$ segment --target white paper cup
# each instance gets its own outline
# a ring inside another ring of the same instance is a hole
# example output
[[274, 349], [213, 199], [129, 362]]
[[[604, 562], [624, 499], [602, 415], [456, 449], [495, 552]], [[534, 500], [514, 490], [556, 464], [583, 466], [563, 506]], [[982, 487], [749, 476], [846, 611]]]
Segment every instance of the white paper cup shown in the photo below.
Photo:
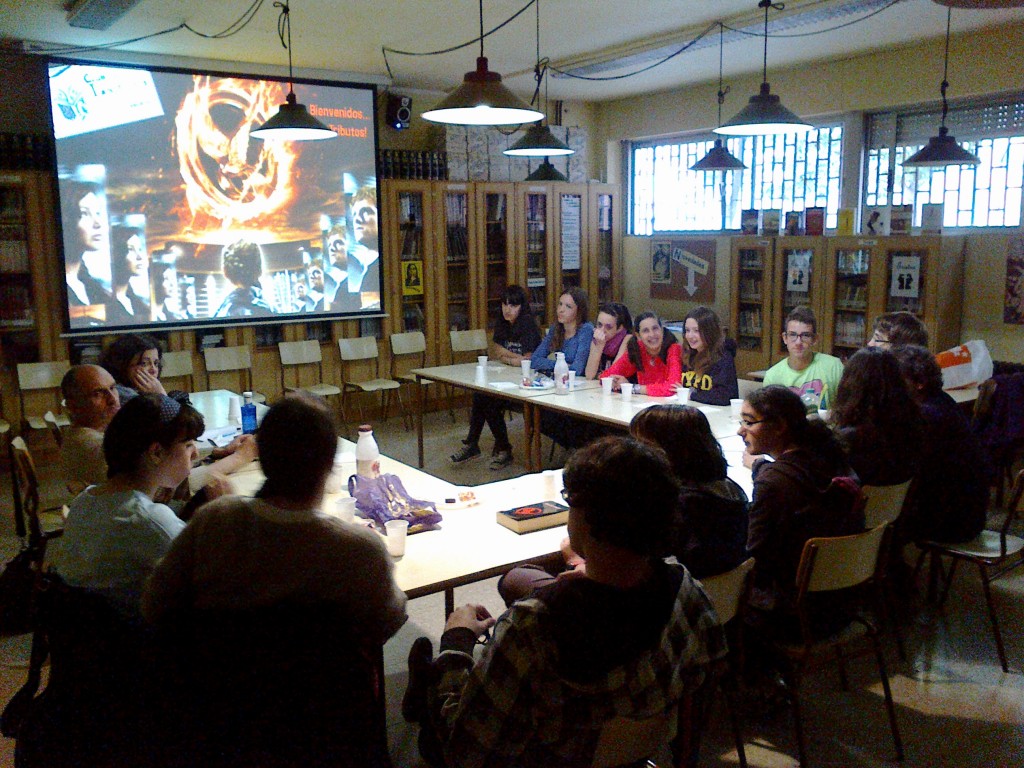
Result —
[[679, 403], [683, 404], [687, 404], [689, 403], [691, 391], [690, 388], [681, 388], [677, 390], [676, 396]]
[[239, 396], [232, 396], [229, 401], [228, 416], [229, 423], [234, 424], [241, 424], [241, 412], [242, 398]]
[[487, 369], [485, 365], [478, 365], [475, 370], [475, 383], [480, 384], [486, 383], [487, 377]]
[[531, 365], [531, 361], [529, 359], [521, 361], [521, 367], [523, 382], [524, 385], [528, 385], [532, 381], [533, 377]]
[[349, 496], [340, 498], [335, 502], [335, 506], [338, 517], [347, 523], [353, 523], [355, 518], [356, 506], [356, 502], [355, 498]]
[[543, 487], [543, 492], [546, 499], [551, 500], [558, 500], [558, 493], [560, 489], [560, 476], [558, 470], [544, 470], [542, 473]]
[[405, 552], [405, 547], [408, 528], [408, 522], [405, 520], [390, 520], [385, 523], [386, 539], [387, 552], [394, 557], [402, 557]]
[[478, 366], [486, 366], [488, 362], [488, 355], [479, 355], [477, 358], [477, 362]]
[[739, 419], [741, 415], [741, 411], [744, 400], [741, 398], [734, 399], [730, 399], [730, 403], [731, 415], [733, 419]]
[[610, 395], [612, 394], [614, 382], [612, 378], [608, 377], [601, 380], [602, 387], [602, 391], [604, 395]]
[[575, 389], [576, 375], [576, 371], [570, 370], [568, 374], [568, 389], [571, 391]]
[[633, 387], [632, 383], [628, 382], [624, 382], [620, 384], [621, 393], [623, 400], [631, 400], [633, 393]]

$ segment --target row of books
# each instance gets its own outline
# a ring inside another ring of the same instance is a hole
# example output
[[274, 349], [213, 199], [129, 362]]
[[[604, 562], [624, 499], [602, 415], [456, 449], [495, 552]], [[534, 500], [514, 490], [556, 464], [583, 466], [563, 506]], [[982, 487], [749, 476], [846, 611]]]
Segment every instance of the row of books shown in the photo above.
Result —
[[837, 255], [837, 269], [840, 273], [849, 275], [856, 274], [867, 274], [870, 263], [870, 252], [866, 250], [840, 250]]
[[847, 309], [856, 310], [861, 310], [866, 309], [867, 303], [867, 288], [865, 285], [853, 283], [840, 283], [836, 288], [836, 298], [837, 306]]
[[741, 249], [739, 253], [740, 269], [763, 269], [763, 264], [761, 251], [754, 249]]
[[865, 340], [866, 318], [861, 314], [854, 315], [842, 313], [837, 313], [835, 317], [835, 323], [834, 336], [836, 344], [862, 346]]
[[25, 214], [25, 205], [24, 192], [22, 188], [18, 186], [0, 186], [0, 221], [12, 222], [19, 223], [23, 222]]
[[541, 252], [545, 250], [546, 246], [546, 240], [545, 229], [543, 221], [528, 221], [526, 229], [526, 247], [528, 252]]
[[0, 133], [0, 169], [7, 170], [52, 170], [54, 152], [52, 139], [47, 136], [30, 134]]
[[27, 272], [29, 269], [29, 254], [26, 240], [6, 240], [0, 240], [0, 272]]
[[738, 334], [741, 336], [755, 336], [760, 337], [763, 329], [762, 322], [762, 317], [760, 309], [743, 309], [738, 314]]
[[381, 177], [385, 179], [402, 179], [447, 180], [448, 176], [448, 161], [446, 152], [439, 152], [404, 150], [380, 150], [378, 154], [378, 165]]
[[30, 285], [9, 284], [0, 286], [0, 322], [30, 325], [33, 321], [32, 299]]
[[[825, 207], [810, 207], [802, 211], [787, 211], [783, 220], [781, 209], [744, 209], [741, 213], [741, 230], [743, 234], [772, 236], [782, 234], [789, 236], [809, 235], [818, 236], [825, 234]], [[781, 227], [784, 220], [785, 227]]]
[[741, 277], [739, 284], [739, 293], [741, 300], [748, 301], [761, 301], [762, 297], [761, 288], [762, 281], [760, 279], [751, 277]]
[[468, 246], [468, 236], [466, 227], [461, 225], [449, 225], [447, 228], [447, 261], [463, 261], [467, 259], [469, 251]]

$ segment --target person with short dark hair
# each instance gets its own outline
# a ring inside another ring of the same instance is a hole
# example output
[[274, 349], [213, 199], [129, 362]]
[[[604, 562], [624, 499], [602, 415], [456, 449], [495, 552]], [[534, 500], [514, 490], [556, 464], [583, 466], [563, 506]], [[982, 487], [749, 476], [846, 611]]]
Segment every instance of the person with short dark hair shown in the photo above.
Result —
[[928, 347], [928, 333], [927, 328], [921, 320], [911, 312], [903, 311], [884, 313], [877, 317], [873, 324], [873, 332], [867, 346], [888, 349], [898, 346], [911, 344]]
[[[665, 564], [667, 533], [679, 488], [663, 451], [627, 437], [608, 437], [575, 452], [564, 470], [564, 495], [569, 505], [569, 533], [573, 548], [588, 560], [586, 574], [563, 578], [514, 605], [496, 621], [479, 605], [465, 605], [449, 616], [433, 671], [441, 679], [422, 699], [417, 687], [407, 693], [402, 712], [422, 723], [421, 750], [436, 765], [442, 757], [448, 766], [509, 766], [590, 765], [603, 722], [616, 716], [640, 719], [661, 715], [705, 681], [711, 662], [725, 655], [724, 634], [707, 596], [682, 566]], [[410, 662], [418, 668], [429, 661], [430, 643], [423, 637], [413, 647]], [[494, 635], [475, 664], [472, 652], [478, 637], [493, 626]], [[622, 482], [624, 476], [643, 480], [635, 483]]]
[[589, 379], [595, 378], [626, 353], [626, 347], [633, 330], [633, 320], [627, 307], [619, 302], [604, 302], [599, 306], [584, 376]]
[[982, 448], [967, 419], [958, 405], [942, 387], [942, 374], [934, 355], [922, 345], [899, 345], [891, 350], [914, 398], [918, 403], [923, 421], [923, 434], [920, 464], [912, 492], [896, 525], [900, 541], [918, 541], [927, 540], [951, 543], [969, 541], [985, 528], [989, 496], [989, 478]]
[[138, 614], [143, 583], [185, 524], [169, 507], [152, 501], [159, 488], [175, 487], [187, 478], [196, 455], [195, 440], [204, 430], [203, 417], [189, 405], [184, 405], [163, 395], [147, 394], [134, 397], [121, 407], [106, 429], [103, 444], [108, 480], [85, 490], [71, 502], [63, 534], [57, 541], [52, 566], [68, 585], [88, 589], [106, 598], [116, 608], [129, 616]]
[[922, 448], [922, 422], [919, 408], [908, 389], [896, 358], [886, 349], [867, 347], [856, 352], [846, 364], [831, 410], [830, 421], [861, 483], [869, 485], [890, 485], [904, 482], [916, 474]]
[[274, 314], [272, 307], [264, 298], [260, 280], [263, 273], [263, 255], [260, 246], [254, 242], [243, 238], [225, 247], [222, 253], [223, 271], [225, 277], [233, 284], [234, 288], [223, 301], [212, 317], [235, 317], [264, 316]]
[[630, 435], [651, 442], [664, 450], [681, 485], [678, 505], [670, 531], [671, 553], [698, 579], [722, 573], [736, 567], [746, 559], [747, 521], [747, 496], [743, 489], [727, 476], [727, 463], [720, 444], [713, 434], [706, 415], [692, 406], [673, 404], [656, 404], [637, 413], [630, 422]]
[[731, 399], [738, 398], [738, 384], [735, 364], [736, 346], [732, 340], [726, 338], [717, 314], [709, 307], [699, 306], [687, 313], [684, 323], [684, 342], [682, 352], [682, 373], [680, 387], [691, 390], [690, 399], [695, 402], [716, 405], [728, 405]]
[[125, 334], [117, 338], [102, 350], [99, 361], [100, 365], [112, 375], [118, 385], [122, 401], [141, 393], [168, 394], [159, 379], [162, 368], [162, 351], [156, 339], [146, 334]]
[[787, 386], [800, 396], [813, 395], [822, 411], [829, 409], [843, 373], [843, 363], [839, 358], [814, 350], [818, 340], [815, 314], [809, 307], [797, 306], [787, 316], [782, 338], [789, 355], [768, 369], [764, 378], [764, 385], [780, 385]]
[[[490, 345], [490, 356], [510, 366], [519, 366], [522, 360], [528, 360], [540, 342], [540, 332], [523, 288], [517, 285], [508, 285], [502, 294], [501, 315], [496, 322], [492, 341]], [[481, 393], [473, 393], [469, 433], [463, 441], [464, 447], [449, 458], [455, 464], [460, 464], [481, 455], [479, 440], [485, 423], [490, 428], [495, 440], [490, 467], [493, 471], [501, 469], [512, 463], [513, 459], [504, 413], [509, 406], [508, 401]]]

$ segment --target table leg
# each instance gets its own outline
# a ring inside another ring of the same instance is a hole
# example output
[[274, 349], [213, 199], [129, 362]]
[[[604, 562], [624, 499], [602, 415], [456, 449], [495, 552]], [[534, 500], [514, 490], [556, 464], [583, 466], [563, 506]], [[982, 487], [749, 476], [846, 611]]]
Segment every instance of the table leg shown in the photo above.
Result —
[[541, 459], [540, 436], [540, 408], [529, 402], [524, 402], [524, 412], [526, 462], [528, 471], [533, 472], [540, 471], [542, 463]]
[[425, 389], [419, 376], [416, 377], [417, 400], [417, 436], [418, 458], [418, 468], [424, 468], [424, 462], [423, 418], [424, 407]]
[[445, 616], [446, 620], [455, 610], [454, 599], [454, 588], [449, 587], [444, 590], [445, 610]]

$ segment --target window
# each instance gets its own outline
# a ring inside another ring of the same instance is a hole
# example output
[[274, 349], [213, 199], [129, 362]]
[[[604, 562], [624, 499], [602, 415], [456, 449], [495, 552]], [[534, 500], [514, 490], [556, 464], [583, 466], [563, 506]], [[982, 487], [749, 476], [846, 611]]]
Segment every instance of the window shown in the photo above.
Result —
[[728, 173], [705, 173], [688, 170], [713, 147], [713, 139], [685, 141], [634, 142], [631, 147], [632, 190], [631, 207], [631, 234], [642, 235], [671, 231], [739, 229], [742, 209], [780, 209], [783, 213], [818, 206], [826, 208], [826, 227], [836, 227], [840, 198], [843, 127], [835, 124], [818, 127], [801, 136], [765, 136], [729, 138], [725, 142], [726, 148], [746, 164], [748, 170]]
[[977, 166], [952, 166], [944, 168], [903, 168], [902, 161], [924, 146], [929, 137], [937, 134], [942, 115], [938, 109], [874, 114], [868, 117], [866, 168], [863, 196], [865, 206], [914, 205], [914, 225], [920, 225], [923, 203], [943, 203], [943, 227], [1011, 227], [1021, 225], [1024, 166], [1024, 96], [1017, 95], [950, 107], [946, 125], [964, 148], [978, 156], [982, 162]]

